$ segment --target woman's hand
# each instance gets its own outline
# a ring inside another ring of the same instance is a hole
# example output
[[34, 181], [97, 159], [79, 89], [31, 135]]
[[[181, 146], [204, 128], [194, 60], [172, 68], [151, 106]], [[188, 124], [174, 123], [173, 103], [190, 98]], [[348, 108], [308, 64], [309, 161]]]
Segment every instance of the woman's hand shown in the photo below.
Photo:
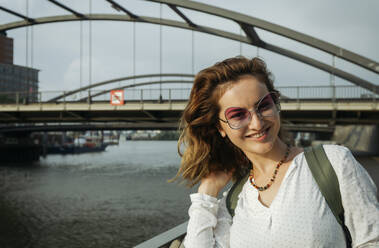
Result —
[[208, 176], [202, 179], [200, 185], [198, 189], [198, 193], [202, 193], [215, 197], [217, 197], [221, 189], [225, 187], [227, 183], [231, 180], [233, 173], [233, 171], [226, 172], [222, 171], [214, 171], [216, 172], [211, 172]]

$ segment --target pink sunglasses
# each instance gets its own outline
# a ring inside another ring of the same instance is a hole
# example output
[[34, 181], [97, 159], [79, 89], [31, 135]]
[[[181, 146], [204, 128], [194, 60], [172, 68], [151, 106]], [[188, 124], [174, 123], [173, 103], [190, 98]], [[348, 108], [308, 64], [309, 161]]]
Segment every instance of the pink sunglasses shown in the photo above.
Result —
[[274, 116], [280, 112], [280, 107], [278, 94], [275, 92], [270, 92], [263, 97], [255, 104], [255, 108], [251, 111], [245, 108], [235, 107], [230, 107], [226, 109], [224, 114], [226, 120], [220, 119], [222, 121], [228, 124], [230, 128], [235, 129], [239, 129], [249, 124], [252, 118], [252, 113], [254, 112], [257, 114], [258, 118], [262, 119], [265, 117], [269, 117]]

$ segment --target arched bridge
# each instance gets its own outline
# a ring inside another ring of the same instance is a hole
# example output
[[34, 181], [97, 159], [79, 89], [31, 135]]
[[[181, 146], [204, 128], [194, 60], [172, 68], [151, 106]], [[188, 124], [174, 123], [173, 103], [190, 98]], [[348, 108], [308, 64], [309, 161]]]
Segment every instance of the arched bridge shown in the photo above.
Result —
[[[24, 20], [0, 25], [0, 32], [5, 34], [9, 30], [35, 25], [40, 25], [50, 23], [73, 21], [116, 21], [139, 22], [170, 26], [183, 29], [187, 29], [205, 33], [237, 41], [259, 47], [285, 56], [307, 64], [344, 79], [375, 93], [379, 93], [379, 87], [375, 83], [369, 82], [352, 74], [347, 71], [328, 65], [322, 62], [299, 53], [296, 51], [291, 51], [269, 43], [261, 39], [255, 30], [256, 27], [299, 42], [353, 63], [365, 69], [373, 72], [379, 75], [379, 63], [355, 53], [316, 38], [273, 23], [225, 9], [192, 1], [168, 0], [146, 0], [149, 1], [167, 5], [178, 15], [184, 20], [184, 22], [138, 15], [134, 13], [115, 1], [111, 0], [106, 0], [113, 8], [125, 14], [83, 14], [55, 0], [47, 0], [51, 3], [71, 13], [71, 15], [55, 16], [32, 18], [13, 11], [1, 5], [0, 10], [4, 11], [23, 19]], [[218, 16], [237, 23], [241, 28], [245, 35], [241, 35], [197, 24], [179, 10], [179, 7], [207, 14], [213, 16]]]
[[[378, 99], [379, 88], [376, 82], [371, 82], [353, 74], [349, 71], [327, 64], [294, 50], [289, 50], [263, 40], [255, 30], [259, 28], [274, 34], [300, 42], [319, 51], [352, 63], [365, 70], [379, 75], [379, 64], [375, 61], [319, 39], [254, 17], [209, 5], [191, 1], [167, 0], [147, 0], [151, 2], [166, 5], [184, 21], [178, 21], [135, 14], [132, 10], [126, 8], [116, 1], [110, 0], [105, 0], [113, 8], [123, 14], [104, 14], [82, 13], [69, 7], [56, 0], [48, 0], [48, 2], [70, 13], [66, 15], [48, 16], [34, 18], [24, 15], [0, 5], [0, 9], [23, 20], [0, 25], [0, 33], [5, 34], [11, 30], [29, 26], [72, 21], [120, 21], [161, 25], [201, 32], [258, 47], [304, 63], [351, 82], [356, 86], [311, 86], [281, 87], [280, 89], [285, 97], [282, 101], [283, 117], [294, 124], [303, 123], [350, 124], [364, 123], [379, 124]], [[38, 101], [29, 101], [27, 92], [13, 92], [7, 93], [7, 101], [3, 102], [0, 109], [0, 122], [5, 123], [83, 122], [123, 122], [136, 123], [141, 122], [164, 123], [177, 123], [179, 117], [185, 106], [188, 98], [192, 74], [174, 73], [164, 73], [160, 70], [160, 74], [135, 75], [99, 82], [67, 92], [39, 92]], [[207, 15], [221, 17], [238, 24], [243, 32], [239, 34], [198, 24], [180, 10], [181, 8], [203, 13]], [[113, 89], [125, 89], [126, 103], [120, 106], [113, 106], [109, 104], [109, 92]], [[134, 81], [123, 86], [109, 87], [113, 82], [123, 82]], [[143, 86], [159, 84], [160, 89], [148, 89]], [[95, 90], [95, 88], [106, 85], [107, 89]], [[168, 84], [177, 86], [169, 88], [161, 88]], [[145, 81], [134, 82], [135, 79], [149, 79]]]

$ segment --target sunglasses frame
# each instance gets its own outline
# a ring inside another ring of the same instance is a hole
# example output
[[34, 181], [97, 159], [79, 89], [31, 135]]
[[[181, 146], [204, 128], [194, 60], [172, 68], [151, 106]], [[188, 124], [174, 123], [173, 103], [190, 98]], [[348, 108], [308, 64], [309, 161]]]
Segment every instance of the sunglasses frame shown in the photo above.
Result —
[[224, 116], [226, 120], [219, 118], [219, 120], [225, 123], [227, 123], [230, 128], [236, 130], [243, 128], [243, 127], [247, 125], [243, 125], [239, 127], [232, 127], [227, 118], [226, 117], [226, 111], [231, 108], [239, 108], [247, 110], [249, 113], [249, 118], [251, 122], [252, 114], [253, 113], [255, 113], [260, 120], [261, 118], [261, 120], [267, 117], [271, 117], [275, 115], [269, 116], [262, 116], [262, 114], [256, 110], [264, 98], [271, 94], [275, 95], [272, 98], [272, 99], [277, 109], [276, 115], [277, 114], [281, 111], [280, 105], [279, 96], [278, 92], [271, 91], [273, 92], [269, 92], [265, 95], [255, 104], [254, 103], [255, 106], [253, 110], [249, 110], [245, 108], [237, 107], [231, 107], [227, 108], [224, 112]]

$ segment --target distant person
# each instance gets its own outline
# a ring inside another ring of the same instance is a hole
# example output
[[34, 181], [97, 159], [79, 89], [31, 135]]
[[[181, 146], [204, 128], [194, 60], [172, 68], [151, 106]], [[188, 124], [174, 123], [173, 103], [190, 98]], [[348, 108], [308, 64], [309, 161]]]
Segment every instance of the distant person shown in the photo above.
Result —
[[[260, 248], [275, 247], [348, 247], [343, 230], [328, 206], [308, 166], [302, 148], [291, 146], [281, 126], [279, 92], [274, 88], [272, 77], [263, 60], [256, 58], [250, 60], [243, 57], [235, 57], [223, 61], [203, 70], [196, 75], [188, 104], [182, 116], [182, 134], [177, 145], [181, 149], [182, 163], [177, 175], [188, 181], [190, 187], [200, 182], [198, 192], [190, 195], [192, 203], [189, 209], [189, 222], [184, 244], [186, 248], [230, 247], [235, 248], [256, 247]], [[344, 211], [345, 224], [349, 230], [352, 240], [352, 247], [379, 247], [379, 208], [376, 196], [376, 187], [366, 171], [355, 159], [347, 148], [335, 145], [324, 145], [323, 147], [338, 179]], [[220, 192], [228, 183], [245, 177], [250, 175], [244, 182], [233, 217], [229, 214], [226, 204], [226, 191], [221, 199], [217, 199]]]

